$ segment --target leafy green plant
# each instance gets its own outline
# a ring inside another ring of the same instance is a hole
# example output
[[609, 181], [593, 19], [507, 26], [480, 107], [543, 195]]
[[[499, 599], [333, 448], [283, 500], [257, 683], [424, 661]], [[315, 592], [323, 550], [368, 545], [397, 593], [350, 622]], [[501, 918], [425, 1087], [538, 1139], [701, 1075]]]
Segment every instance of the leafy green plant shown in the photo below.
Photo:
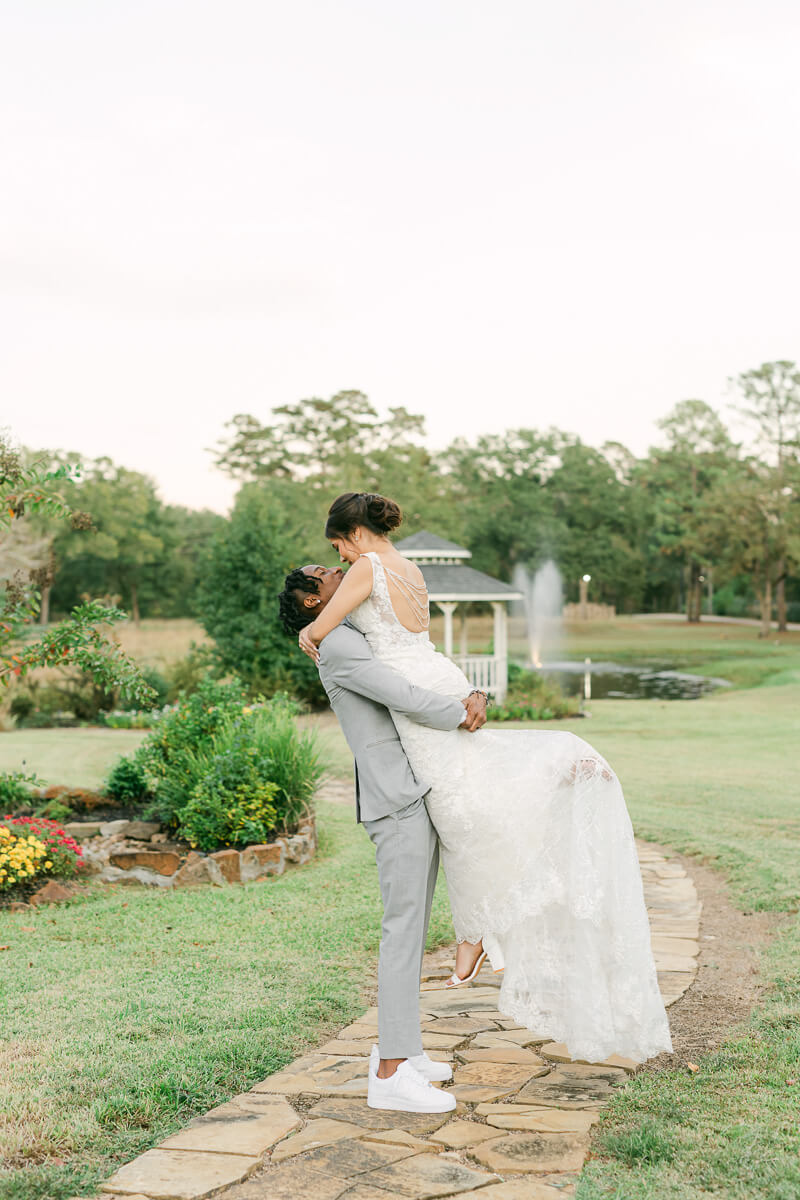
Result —
[[18, 771], [0, 773], [0, 811], [13, 811], [18, 808], [29, 805], [32, 799], [31, 792], [32, 787], [42, 786], [42, 782], [35, 774]]
[[227, 717], [240, 714], [246, 699], [243, 687], [239, 680], [223, 683], [206, 678], [192, 695], [186, 697], [172, 710], [166, 713], [137, 751], [134, 757], [145, 777], [153, 800], [145, 812], [166, 824], [177, 825], [177, 811], [187, 805], [207, 763], [207, 755], [212, 749], [214, 736]]
[[187, 805], [177, 813], [180, 832], [193, 846], [207, 852], [226, 846], [266, 842], [276, 826], [277, 812], [272, 802], [278, 791], [277, 785], [263, 778], [263, 765], [254, 747], [234, 746], [211, 758]]
[[104, 787], [105, 794], [112, 800], [122, 805], [130, 806], [144, 799], [148, 792], [147, 778], [142, 765], [136, 757], [124, 756], [117, 761], [112, 768], [105, 782]]
[[[40, 611], [42, 590], [52, 582], [52, 569], [43, 565], [26, 574], [19, 570], [0, 592], [0, 683], [6, 686], [15, 679], [24, 678], [32, 668], [75, 666], [90, 675], [97, 686], [105, 691], [124, 686], [144, 704], [151, 700], [151, 690], [142, 678], [137, 665], [104, 630], [127, 615], [119, 609], [92, 599], [76, 606], [65, 620], [51, 627], [38, 639], [32, 637], [34, 620]], [[75, 530], [87, 530], [93, 527], [90, 514], [73, 510], [61, 498], [57, 487], [80, 472], [64, 465], [49, 471], [43, 459], [28, 465], [5, 438], [0, 438], [0, 545], [6, 539], [13, 523], [29, 513], [69, 521]]]
[[276, 784], [278, 790], [275, 801], [281, 828], [295, 827], [310, 810], [312, 799], [323, 772], [317, 743], [312, 731], [298, 731], [296, 719], [300, 707], [285, 694], [278, 694], [266, 703], [253, 707], [250, 713], [245, 710], [243, 714], [249, 741], [261, 756], [270, 780]]
[[[156, 668], [144, 665], [141, 669], [142, 677], [153, 692], [153, 701], [149, 708], [160, 708], [166, 704], [170, 688], [170, 684], [166, 677]], [[136, 710], [140, 707], [136, 693], [123, 688], [120, 693], [118, 707], [124, 711]]]
[[172, 663], [167, 670], [166, 675], [168, 686], [166, 701], [172, 705], [181, 696], [191, 694], [197, 690], [201, 683], [211, 672], [211, 668], [214, 661], [214, 649], [210, 644], [199, 645], [193, 642], [185, 656]]
[[46, 801], [36, 809], [36, 815], [58, 823], [61, 823], [73, 820], [75, 816], [74, 811], [68, 806], [57, 799], [51, 799]]
[[575, 712], [575, 704], [565, 697], [556, 684], [548, 680], [539, 672], [523, 668], [516, 664], [508, 663], [508, 690], [503, 705], [490, 705], [487, 714], [488, 719], [495, 721], [527, 721], [550, 720], [571, 715]]

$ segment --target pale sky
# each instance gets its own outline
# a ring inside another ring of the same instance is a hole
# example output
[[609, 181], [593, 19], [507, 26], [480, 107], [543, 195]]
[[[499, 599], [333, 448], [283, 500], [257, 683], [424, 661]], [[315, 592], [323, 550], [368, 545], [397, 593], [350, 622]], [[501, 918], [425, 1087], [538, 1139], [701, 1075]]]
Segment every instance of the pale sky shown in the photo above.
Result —
[[594, 444], [620, 439], [639, 454], [657, 438], [653, 422], [683, 398], [725, 402], [728, 377], [773, 357], [799, 359], [800, 187], [798, 49], [800, 7], [795, 0], [561, 0], [547, 5], [530, 0], [326, 0], [37, 0], [5, 5], [0, 43], [0, 384], [5, 404], [0, 420], [24, 443], [105, 455], [155, 478], [166, 501], [226, 510], [236, 486], [212, 468], [207, 450], [237, 411], [266, 420], [273, 406], [346, 388], [363, 389], [381, 411], [400, 404], [427, 416], [430, 445], [519, 426], [560, 426]]

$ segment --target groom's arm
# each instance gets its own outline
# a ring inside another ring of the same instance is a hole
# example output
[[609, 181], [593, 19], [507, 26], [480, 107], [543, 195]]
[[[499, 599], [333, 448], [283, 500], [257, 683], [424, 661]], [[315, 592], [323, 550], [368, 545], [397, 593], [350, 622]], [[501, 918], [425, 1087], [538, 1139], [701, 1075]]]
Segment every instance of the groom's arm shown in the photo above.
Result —
[[363, 635], [348, 626], [340, 625], [325, 638], [320, 647], [320, 674], [323, 684], [330, 695], [333, 689], [340, 687], [364, 696], [406, 716], [417, 723], [441, 730], [453, 730], [463, 724], [468, 713], [462, 703], [411, 683], [374, 657]]

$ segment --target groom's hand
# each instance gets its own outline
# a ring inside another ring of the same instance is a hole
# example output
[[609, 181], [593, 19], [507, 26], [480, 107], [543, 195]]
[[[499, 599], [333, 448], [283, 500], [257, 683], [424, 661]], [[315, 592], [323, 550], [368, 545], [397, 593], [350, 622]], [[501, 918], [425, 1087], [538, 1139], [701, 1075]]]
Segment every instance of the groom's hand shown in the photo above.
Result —
[[466, 710], [465, 718], [460, 727], [470, 732], [474, 732], [481, 728], [486, 722], [487, 699], [484, 693], [474, 691], [462, 702]]

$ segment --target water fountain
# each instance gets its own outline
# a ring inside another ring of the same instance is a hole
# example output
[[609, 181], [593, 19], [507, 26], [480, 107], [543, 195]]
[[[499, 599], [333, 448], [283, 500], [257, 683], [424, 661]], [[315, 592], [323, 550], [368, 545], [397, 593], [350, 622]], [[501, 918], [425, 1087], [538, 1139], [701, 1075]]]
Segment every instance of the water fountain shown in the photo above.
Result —
[[562, 607], [563, 603], [562, 577], [557, 565], [551, 560], [547, 560], [534, 574], [521, 563], [514, 568], [513, 585], [523, 596], [522, 606], [525, 619], [530, 657], [530, 666], [540, 668], [544, 661], [552, 659], [560, 650], [563, 633]]

